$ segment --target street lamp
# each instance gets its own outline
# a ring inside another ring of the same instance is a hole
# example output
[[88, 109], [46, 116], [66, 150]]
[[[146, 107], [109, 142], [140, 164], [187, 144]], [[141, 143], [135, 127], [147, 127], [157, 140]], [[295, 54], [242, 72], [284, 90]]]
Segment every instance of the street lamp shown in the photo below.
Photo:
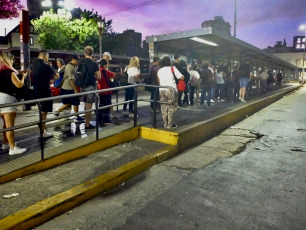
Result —
[[104, 22], [103, 21], [99, 21], [98, 23], [99, 27], [99, 57], [101, 60], [102, 56], [102, 37], [104, 25]]
[[304, 80], [305, 66], [304, 64], [305, 60], [305, 50], [306, 46], [305, 48], [306, 44], [306, 24], [304, 24], [300, 26], [299, 29], [303, 31], [304, 31], [304, 39], [301, 41], [304, 43], [303, 46], [304, 47], [303, 58], [302, 74], [302, 84]]

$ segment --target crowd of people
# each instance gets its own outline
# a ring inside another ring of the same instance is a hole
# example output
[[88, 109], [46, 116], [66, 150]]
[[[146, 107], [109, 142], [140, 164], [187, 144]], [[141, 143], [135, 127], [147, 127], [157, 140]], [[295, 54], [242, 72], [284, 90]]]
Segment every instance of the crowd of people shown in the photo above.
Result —
[[[155, 56], [149, 66], [148, 85], [165, 86], [163, 87], [150, 89], [151, 111], [155, 108], [157, 112], [161, 111], [165, 129], [171, 129], [177, 127], [174, 121], [175, 112], [179, 107], [194, 106], [198, 103], [200, 107], [209, 107], [217, 100], [221, 102], [233, 98], [242, 102], [246, 102], [245, 97], [253, 75], [249, 64], [242, 63], [230, 72], [227, 67], [219, 66], [214, 70], [207, 61], [200, 64], [194, 59], [190, 64], [183, 60], [176, 54], [173, 61], [167, 55], [161, 59]], [[31, 75], [36, 99], [52, 97], [50, 83], [51, 81], [59, 89], [60, 95], [72, 95], [78, 93], [112, 88], [116, 74], [108, 70], [109, 63], [111, 59], [111, 54], [106, 51], [98, 62], [93, 59], [94, 49], [88, 46], [83, 49], [85, 57], [81, 59], [75, 55], [71, 55], [67, 64], [62, 59], [57, 59], [58, 70], [51, 67], [49, 61], [49, 53], [45, 50], [40, 51], [37, 59], [31, 64]], [[26, 70], [19, 72], [13, 68], [14, 57], [10, 52], [0, 52], [0, 75], [2, 82], [0, 89], [0, 104], [13, 103], [18, 101], [16, 91], [23, 86], [25, 77], [30, 73]], [[62, 106], [52, 113], [58, 117], [63, 110], [73, 108], [75, 115], [74, 122], [85, 122], [85, 130], [96, 129], [91, 123], [91, 112], [85, 112], [85, 119], [79, 115], [80, 96], [62, 98]], [[100, 127], [112, 123], [111, 115], [113, 111], [111, 105], [113, 91], [99, 92], [99, 107], [107, 106], [97, 114]], [[135, 85], [139, 83], [141, 78], [140, 66], [138, 57], [132, 57], [129, 64], [124, 71], [127, 76], [127, 85]], [[9, 149], [9, 155], [24, 153], [27, 149], [17, 147], [14, 138], [14, 131], [3, 132], [2, 149]], [[3, 128], [13, 127], [17, 110], [16, 106], [0, 108], [1, 116], [3, 120]], [[42, 120], [47, 118], [48, 113], [53, 112], [53, 100], [40, 103]], [[94, 92], [83, 96], [84, 110], [91, 110], [96, 98]], [[264, 93], [268, 86], [269, 71], [263, 71], [259, 76], [261, 88]], [[123, 113], [135, 113], [134, 103], [130, 102], [123, 105]], [[134, 99], [134, 88], [125, 88], [125, 101], [130, 101]], [[46, 124], [42, 123], [40, 127], [41, 137], [49, 138], [54, 135], [46, 130]], [[153, 104], [154, 97], [164, 103]], [[84, 80], [80, 86], [79, 80], [81, 76]], [[281, 78], [280, 72], [277, 78]]]

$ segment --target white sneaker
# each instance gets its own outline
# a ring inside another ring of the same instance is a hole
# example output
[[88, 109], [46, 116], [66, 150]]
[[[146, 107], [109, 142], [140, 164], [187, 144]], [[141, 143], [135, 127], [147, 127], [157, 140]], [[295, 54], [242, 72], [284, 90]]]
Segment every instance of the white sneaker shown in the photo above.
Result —
[[5, 144], [4, 142], [2, 145], [2, 150], [6, 150], [10, 148], [8, 143]]
[[15, 155], [23, 153], [28, 150], [25, 148], [20, 148], [16, 146], [15, 146], [13, 150], [11, 148], [9, 151], [9, 155]]
[[214, 103], [214, 100], [212, 99], [209, 101], [212, 103]]
[[42, 138], [46, 138], [53, 137], [53, 133], [48, 132], [45, 130], [42, 136], [44, 137]]

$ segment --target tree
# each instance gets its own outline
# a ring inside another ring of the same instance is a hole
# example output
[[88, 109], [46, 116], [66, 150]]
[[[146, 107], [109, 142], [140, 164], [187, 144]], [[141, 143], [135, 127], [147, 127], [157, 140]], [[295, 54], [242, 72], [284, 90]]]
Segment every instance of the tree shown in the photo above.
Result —
[[0, 19], [10, 19], [15, 18], [19, 16], [19, 11], [23, 9], [24, 7], [20, 4], [20, 0], [0, 0]]
[[89, 45], [93, 46], [96, 51], [99, 45], [99, 34], [98, 21], [102, 20], [105, 24], [103, 31], [105, 33], [109, 30], [112, 34], [111, 20], [107, 21], [96, 13], [93, 13], [93, 11], [82, 11], [81, 9], [77, 9], [77, 15], [80, 14], [74, 18], [72, 17], [71, 13], [63, 9], [59, 9], [56, 15], [52, 10], [43, 13], [43, 15], [39, 18], [31, 21], [34, 26], [34, 28], [38, 33], [38, 43], [43, 47], [47, 49], [67, 50], [76, 51], [82, 51], [84, 47]]

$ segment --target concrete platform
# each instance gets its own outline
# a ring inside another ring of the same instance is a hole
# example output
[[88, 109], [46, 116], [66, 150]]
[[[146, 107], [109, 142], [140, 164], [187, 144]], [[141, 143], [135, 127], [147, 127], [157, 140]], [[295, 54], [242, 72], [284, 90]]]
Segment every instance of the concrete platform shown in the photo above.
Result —
[[[148, 138], [154, 141], [163, 142], [169, 146], [153, 153], [136, 160], [99, 177], [56, 196], [47, 199], [21, 211], [0, 221], [1, 226], [7, 226], [3, 229], [26, 228], [30, 228], [54, 216], [59, 214], [112, 187], [117, 185], [151, 166], [200, 143], [201, 143], [219, 133], [223, 130], [257, 111], [274, 102], [285, 95], [297, 89], [298, 86], [288, 86], [261, 97], [255, 97], [246, 103], [226, 102], [217, 102], [211, 107], [203, 111], [203, 108], [193, 107], [182, 108], [178, 110], [175, 121], [180, 126], [172, 132], [162, 129], [151, 129], [151, 116], [149, 108], [144, 106], [139, 109], [139, 127], [135, 128], [137, 134], [131, 135], [129, 126], [128, 128], [129, 123], [115, 128], [111, 127], [112, 131], [116, 130], [118, 135], [127, 132], [124, 138], [119, 138], [122, 142], [134, 139], [138, 137]], [[106, 138], [115, 138], [116, 135], [110, 134], [97, 142], [93, 141], [88, 143], [80, 142], [80, 138], [71, 141], [71, 146], [78, 149], [65, 149], [64, 154], [61, 152], [50, 158], [66, 155], [67, 161], [72, 160], [68, 155], [76, 154], [78, 152], [94, 152], [99, 150], [97, 146], [103, 145], [101, 149], [114, 145], [119, 142], [114, 141], [110, 141]], [[19, 171], [19, 175], [15, 169], [14, 173], [9, 173], [2, 177], [3, 181], [14, 179], [14, 176], [10, 176], [9, 179], [3, 179], [5, 176], [15, 174], [15, 177], [23, 175], [26, 172]], [[61, 139], [60, 135], [54, 140], [59, 140], [63, 141], [62, 146], [67, 146], [65, 138]], [[162, 126], [160, 114], [158, 120], [158, 125]], [[174, 138], [165, 138], [168, 134]], [[63, 121], [63, 126], [70, 126]], [[7, 161], [2, 164], [8, 164]], [[41, 166], [41, 169], [47, 169]], [[107, 145], [102, 142], [107, 142]], [[45, 164], [45, 162], [38, 164]]]

